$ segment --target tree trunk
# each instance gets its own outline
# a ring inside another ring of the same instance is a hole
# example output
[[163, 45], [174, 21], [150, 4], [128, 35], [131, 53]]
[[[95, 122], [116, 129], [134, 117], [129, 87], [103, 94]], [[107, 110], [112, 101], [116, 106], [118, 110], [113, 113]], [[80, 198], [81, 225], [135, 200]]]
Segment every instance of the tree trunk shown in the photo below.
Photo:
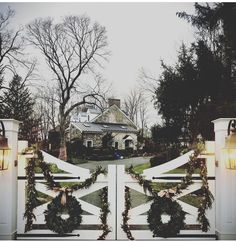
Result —
[[59, 156], [58, 158], [64, 161], [68, 160], [67, 159], [67, 156], [66, 141], [65, 131], [66, 127], [65, 128], [66, 124], [66, 119], [64, 115], [64, 109], [62, 108], [60, 108], [60, 125], [59, 123], [60, 127], [60, 143]]

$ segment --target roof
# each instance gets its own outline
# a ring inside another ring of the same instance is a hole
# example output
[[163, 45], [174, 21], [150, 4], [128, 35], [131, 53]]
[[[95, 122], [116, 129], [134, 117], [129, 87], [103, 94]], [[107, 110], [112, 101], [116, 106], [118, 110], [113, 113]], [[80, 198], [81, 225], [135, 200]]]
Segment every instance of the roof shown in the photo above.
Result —
[[90, 121], [93, 122], [97, 122], [95, 121], [103, 115], [110, 110], [111, 107], [116, 107], [119, 112], [123, 114], [121, 115], [125, 115], [123, 116], [128, 119], [132, 124], [134, 127], [137, 127], [133, 121], [127, 116], [125, 112], [124, 112], [115, 104], [113, 104], [113, 105], [109, 107], [104, 111], [102, 112], [97, 116]]
[[82, 132], [87, 133], [96, 133], [111, 132], [130, 133], [137, 133], [137, 129], [134, 128], [130, 126], [123, 124], [104, 123], [97, 123], [83, 122], [85, 123], [72, 122], [71, 124]]
[[101, 114], [101, 110], [95, 109], [88, 109], [91, 114]]

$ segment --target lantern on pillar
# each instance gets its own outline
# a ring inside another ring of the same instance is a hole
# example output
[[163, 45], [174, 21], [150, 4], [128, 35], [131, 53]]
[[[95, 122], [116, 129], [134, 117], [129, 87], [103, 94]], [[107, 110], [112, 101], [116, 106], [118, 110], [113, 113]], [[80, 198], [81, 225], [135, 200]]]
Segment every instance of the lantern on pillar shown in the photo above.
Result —
[[236, 169], [236, 121], [235, 119], [231, 119], [228, 125], [228, 135], [225, 139], [225, 146], [222, 150], [222, 158], [225, 164], [225, 167], [228, 169]]
[[10, 148], [8, 146], [8, 140], [5, 136], [5, 129], [4, 125], [2, 121], [0, 121], [0, 171], [7, 170], [9, 165], [9, 160]]

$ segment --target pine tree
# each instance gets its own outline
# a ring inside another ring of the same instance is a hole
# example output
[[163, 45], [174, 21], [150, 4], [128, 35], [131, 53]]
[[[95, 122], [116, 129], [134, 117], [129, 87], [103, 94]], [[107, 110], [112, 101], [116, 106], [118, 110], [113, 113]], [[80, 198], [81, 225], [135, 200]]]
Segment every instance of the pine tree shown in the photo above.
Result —
[[3, 108], [3, 114], [4, 118], [10, 118], [15, 119], [22, 122], [20, 126], [19, 134], [19, 138], [21, 139], [32, 140], [32, 129], [33, 129], [35, 125], [35, 121], [33, 117], [33, 110], [34, 102], [29, 91], [21, 77], [19, 75], [15, 75], [11, 81], [10, 81], [8, 90], [4, 92], [3, 97], [4, 101]]

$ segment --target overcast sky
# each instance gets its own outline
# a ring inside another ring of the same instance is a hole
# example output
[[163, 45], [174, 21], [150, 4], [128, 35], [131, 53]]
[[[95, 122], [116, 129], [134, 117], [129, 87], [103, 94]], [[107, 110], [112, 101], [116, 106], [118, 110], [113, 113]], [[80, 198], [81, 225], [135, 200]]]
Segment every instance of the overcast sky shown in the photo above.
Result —
[[[104, 69], [100, 71], [107, 80], [113, 84], [113, 93], [115, 97], [123, 99], [130, 89], [136, 85], [138, 78], [140, 69], [144, 68], [157, 77], [161, 73], [160, 64], [162, 58], [167, 64], [173, 64], [176, 60], [176, 53], [182, 42], [189, 44], [193, 39], [193, 30], [192, 26], [176, 16], [176, 12], [181, 11], [185, 11], [192, 14], [194, 10], [193, 3], [188, 2], [182, 3], [113, 3], [77, 3], [0, 3], [0, 9], [2, 10], [10, 5], [16, 12], [13, 24], [15, 27], [26, 24], [38, 17], [53, 17], [57, 20], [68, 14], [78, 14], [76, 15], [86, 14], [94, 21], [98, 22], [106, 27], [110, 51], [112, 53]], [[152, 109], [150, 117], [150, 122], [155, 124], [156, 116]], [[33, 57], [37, 53], [31, 53]], [[45, 71], [42, 75], [45, 79]]]

